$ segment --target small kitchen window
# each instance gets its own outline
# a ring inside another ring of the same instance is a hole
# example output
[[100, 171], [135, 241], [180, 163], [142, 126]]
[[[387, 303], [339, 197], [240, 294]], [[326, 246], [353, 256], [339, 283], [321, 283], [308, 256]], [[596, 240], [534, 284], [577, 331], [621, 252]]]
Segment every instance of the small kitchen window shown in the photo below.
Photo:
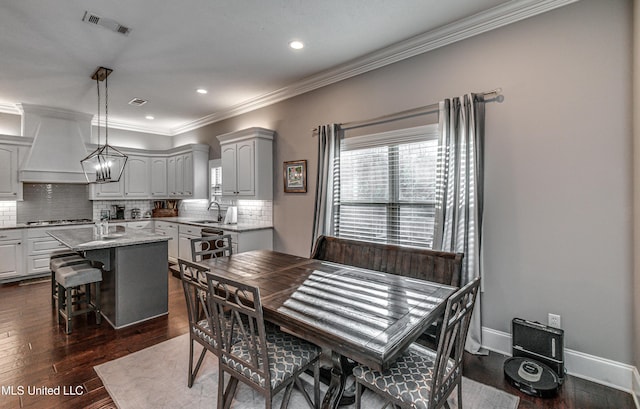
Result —
[[339, 166], [340, 181], [336, 198], [335, 232], [338, 237], [350, 238], [383, 243], [432, 248], [435, 213], [436, 169], [438, 142], [438, 125], [434, 124], [382, 133], [342, 139]]

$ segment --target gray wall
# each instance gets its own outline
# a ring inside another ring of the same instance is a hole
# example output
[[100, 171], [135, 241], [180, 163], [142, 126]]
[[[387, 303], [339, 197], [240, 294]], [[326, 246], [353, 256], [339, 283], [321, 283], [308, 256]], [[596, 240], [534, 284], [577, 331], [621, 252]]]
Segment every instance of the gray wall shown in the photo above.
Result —
[[[634, 52], [633, 71], [633, 106], [635, 107], [633, 114], [634, 176], [634, 197], [633, 201], [634, 205], [634, 312], [634, 349], [635, 353], [634, 362], [634, 366], [640, 367], [640, 182], [640, 142], [640, 103], [640, 52]], [[640, 0], [634, 0], [634, 6], [633, 15], [634, 20], [633, 49], [636, 50], [640, 49]], [[640, 391], [636, 391], [636, 396], [640, 399], [638, 395]]]
[[[277, 130], [274, 167], [274, 196], [275, 249], [304, 256], [309, 254], [316, 171], [317, 138], [311, 138], [311, 129], [318, 124], [366, 119], [435, 102], [442, 98], [503, 87], [504, 101], [486, 105], [486, 149], [483, 326], [509, 333], [511, 318], [519, 317], [546, 322], [548, 312], [561, 314], [568, 348], [621, 362], [633, 363], [632, 230], [631, 41], [631, 0], [584, 1], [508, 26], [247, 114], [174, 137], [174, 145], [192, 142], [211, 143], [216, 158], [219, 148], [215, 135], [252, 126], [261, 126]], [[308, 159], [308, 194], [283, 194], [282, 161]]]

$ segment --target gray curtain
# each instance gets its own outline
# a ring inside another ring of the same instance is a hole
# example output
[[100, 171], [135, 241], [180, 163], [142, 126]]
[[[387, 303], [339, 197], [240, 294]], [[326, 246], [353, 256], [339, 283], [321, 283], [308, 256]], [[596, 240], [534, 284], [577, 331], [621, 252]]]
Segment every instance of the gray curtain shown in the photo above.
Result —
[[314, 221], [312, 233], [311, 252], [312, 253], [317, 238], [322, 235], [334, 235], [334, 216], [336, 210], [334, 204], [335, 199], [334, 195], [339, 193], [333, 191], [339, 187], [339, 173], [334, 174], [334, 170], [340, 159], [340, 147], [341, 131], [339, 125], [335, 124], [323, 125], [318, 127], [318, 166], [316, 186], [316, 193], [314, 217]]
[[[483, 204], [483, 161], [484, 139], [484, 100], [482, 95], [474, 94], [467, 94], [462, 97], [449, 99], [440, 102], [439, 120], [441, 133], [439, 143], [437, 178], [434, 248], [446, 251], [464, 253], [462, 272], [462, 285], [482, 276], [482, 226]], [[478, 294], [465, 347], [469, 352], [476, 353], [482, 352], [480, 294]]]

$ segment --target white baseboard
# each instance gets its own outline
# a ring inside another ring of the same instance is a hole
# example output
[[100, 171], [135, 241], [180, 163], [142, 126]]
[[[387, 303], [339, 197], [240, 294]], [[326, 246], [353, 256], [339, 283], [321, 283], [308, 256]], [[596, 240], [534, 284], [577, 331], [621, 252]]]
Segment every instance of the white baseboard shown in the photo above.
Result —
[[[577, 351], [565, 348], [565, 367], [570, 375], [578, 377], [630, 393], [634, 398], [636, 404], [636, 408], [640, 409], [640, 376], [637, 368], [634, 366], [587, 354]], [[482, 327], [482, 334], [483, 347], [487, 349], [507, 356], [511, 356], [511, 334], [495, 330], [487, 327]]]

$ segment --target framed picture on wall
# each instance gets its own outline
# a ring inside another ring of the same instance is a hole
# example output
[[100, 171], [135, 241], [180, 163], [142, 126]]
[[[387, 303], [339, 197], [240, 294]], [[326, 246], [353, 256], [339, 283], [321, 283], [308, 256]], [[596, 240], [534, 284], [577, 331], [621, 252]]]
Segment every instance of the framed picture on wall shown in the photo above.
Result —
[[306, 193], [307, 191], [306, 160], [299, 160], [297, 161], [290, 161], [284, 162], [283, 170], [284, 182], [284, 193]]

